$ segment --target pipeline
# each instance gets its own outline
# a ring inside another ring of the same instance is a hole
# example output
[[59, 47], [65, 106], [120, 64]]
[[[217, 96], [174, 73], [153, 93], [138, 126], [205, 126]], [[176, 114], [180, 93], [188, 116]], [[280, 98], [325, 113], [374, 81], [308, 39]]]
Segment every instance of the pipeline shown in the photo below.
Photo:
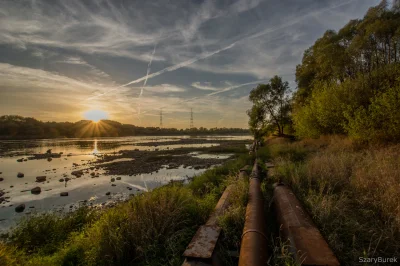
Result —
[[334, 266], [340, 265], [337, 259], [308, 214], [303, 207], [290, 188], [280, 183], [280, 184], [275, 185], [274, 194], [274, 202], [281, 233], [284, 239], [288, 239], [290, 242], [290, 250], [299, 265], [312, 265], [317, 266], [319, 265]]
[[245, 222], [242, 237], [239, 260], [239, 266], [261, 266], [266, 265], [268, 258], [266, 224], [264, 214], [264, 201], [260, 186], [261, 181], [260, 179], [257, 161], [255, 161], [252, 172], [250, 176], [249, 193], [249, 199], [246, 210]]

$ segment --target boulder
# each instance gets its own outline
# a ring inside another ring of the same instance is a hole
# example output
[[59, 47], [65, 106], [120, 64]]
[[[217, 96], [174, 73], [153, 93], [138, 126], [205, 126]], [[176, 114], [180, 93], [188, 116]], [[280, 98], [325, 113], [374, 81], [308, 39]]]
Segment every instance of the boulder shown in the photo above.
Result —
[[116, 184], [112, 184], [112, 186], [116, 186]]
[[20, 172], [18, 172], [17, 177], [20, 178], [24, 177], [24, 174]]
[[41, 192], [41, 188], [40, 187], [36, 187], [32, 189], [31, 188], [31, 193], [34, 194], [40, 194]]
[[69, 195], [68, 192], [62, 192], [61, 191], [60, 196], [68, 196]]
[[20, 158], [22, 159], [17, 159], [17, 162], [23, 162], [24, 158]]
[[108, 195], [107, 196], [111, 194], [112, 193], [108, 192], [104, 195]]
[[83, 175], [83, 171], [81, 170], [77, 171], [75, 171], [71, 172], [71, 175], [78, 176], [82, 176]]
[[46, 176], [37, 176], [36, 178], [36, 182], [42, 182], [46, 181]]
[[121, 180], [121, 177], [117, 177], [116, 180]]
[[111, 178], [111, 182], [114, 182], [115, 180], [115, 178]]
[[60, 180], [59, 178], [59, 182], [64, 182], [64, 179], [62, 177]]
[[4, 179], [5, 178], [1, 178], [0, 176], [0, 181], [3, 181]]
[[52, 162], [52, 158], [50, 157], [46, 159], [50, 162], [51, 160]]
[[15, 206], [15, 211], [19, 213], [24, 211], [25, 207], [25, 204], [22, 204], [18, 205], [16, 208]]

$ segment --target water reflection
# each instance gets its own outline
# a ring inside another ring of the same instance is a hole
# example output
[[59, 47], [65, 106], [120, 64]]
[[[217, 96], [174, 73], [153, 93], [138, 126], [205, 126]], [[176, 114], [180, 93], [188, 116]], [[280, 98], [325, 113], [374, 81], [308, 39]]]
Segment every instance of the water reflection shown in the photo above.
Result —
[[97, 146], [97, 139], [95, 139], [94, 142], [94, 150], [91, 152], [95, 155], [97, 155], [99, 152]]

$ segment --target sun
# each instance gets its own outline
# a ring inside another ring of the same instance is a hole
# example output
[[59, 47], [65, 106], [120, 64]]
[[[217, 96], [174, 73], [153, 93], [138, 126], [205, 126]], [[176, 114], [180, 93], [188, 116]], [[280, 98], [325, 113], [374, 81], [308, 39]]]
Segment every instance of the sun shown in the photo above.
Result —
[[86, 111], [83, 115], [85, 119], [91, 120], [96, 123], [100, 121], [108, 118], [108, 113], [102, 110], [88, 110], [90, 111]]

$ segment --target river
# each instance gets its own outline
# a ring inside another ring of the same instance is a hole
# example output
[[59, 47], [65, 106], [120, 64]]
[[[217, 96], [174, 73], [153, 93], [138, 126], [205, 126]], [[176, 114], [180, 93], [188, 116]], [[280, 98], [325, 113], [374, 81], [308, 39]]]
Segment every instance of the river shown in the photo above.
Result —
[[[120, 200], [124, 200], [134, 195], [148, 191], [174, 180], [185, 180], [199, 174], [215, 165], [213, 158], [223, 161], [230, 158], [233, 154], [225, 153], [217, 153], [207, 154], [201, 150], [207, 147], [215, 147], [225, 143], [239, 141], [250, 140], [250, 136], [203, 136], [199, 137], [179, 136], [128, 137], [85, 139], [57, 139], [14, 141], [0, 141], [0, 192], [2, 199], [0, 211], [0, 230], [7, 229], [22, 217], [45, 211], [73, 211], [82, 204], [94, 206], [106, 206]], [[211, 160], [207, 167], [199, 169], [190, 165], [178, 164], [174, 166], [163, 165], [140, 173], [141, 163], [133, 164], [141, 152], [147, 154], [157, 154], [157, 158], [169, 154], [175, 150], [184, 150], [187, 158], [199, 160]], [[135, 174], [109, 174], [104, 166], [104, 158], [109, 158], [106, 163], [124, 167], [132, 162]], [[135, 152], [132, 158], [125, 156], [118, 158], [122, 151], [129, 152]], [[21, 212], [16, 212], [15, 208], [23, 203], [26, 208]], [[32, 194], [31, 189], [35, 187], [40, 187], [40, 193]], [[37, 182], [37, 176], [46, 176], [46, 181]], [[38, 159], [32, 159], [34, 155], [46, 157]], [[81, 175], [71, 175], [75, 171], [81, 171]], [[60, 196], [61, 192], [68, 192], [68, 196]], [[18, 173], [23, 173], [24, 177], [17, 177]], [[46, 154], [51, 154], [51, 159], [47, 158]]]

